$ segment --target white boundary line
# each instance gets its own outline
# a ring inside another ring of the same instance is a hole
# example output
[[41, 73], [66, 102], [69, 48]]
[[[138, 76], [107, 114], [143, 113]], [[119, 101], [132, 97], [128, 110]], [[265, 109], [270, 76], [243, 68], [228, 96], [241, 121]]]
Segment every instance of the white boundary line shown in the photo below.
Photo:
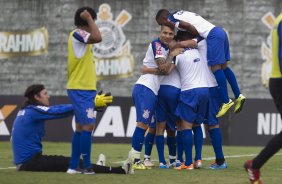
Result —
[[[258, 154], [247, 154], [245, 155], [235, 155], [225, 156], [225, 158], [236, 158], [249, 157], [253, 157], [257, 155]], [[215, 157], [206, 157], [208, 158], [203, 158], [203, 160], [215, 160]], [[126, 161], [124, 160], [125, 161], [121, 161], [111, 162], [114, 163], [122, 163]], [[281, 156], [282, 154], [282, 153], [278, 153], [273, 156]], [[158, 160], [152, 159], [153, 162], [158, 162]]]
[[16, 169], [16, 167], [12, 166], [14, 167], [1, 168], [0, 169], [1, 170]]

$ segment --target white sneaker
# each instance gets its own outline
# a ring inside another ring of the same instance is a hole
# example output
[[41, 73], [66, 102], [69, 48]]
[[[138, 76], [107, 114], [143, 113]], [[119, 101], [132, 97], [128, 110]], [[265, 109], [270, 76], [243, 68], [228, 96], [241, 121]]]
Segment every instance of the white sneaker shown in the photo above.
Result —
[[78, 169], [71, 169], [69, 168], [66, 173], [69, 174], [82, 174], [83, 173], [82, 170]]
[[145, 167], [153, 167], [154, 165], [151, 161], [150, 159], [145, 159], [144, 162]]
[[133, 152], [129, 151], [127, 160], [124, 162], [122, 167], [124, 170], [126, 174], [134, 174], [133, 164], [133, 160], [132, 153]]
[[98, 160], [96, 164], [101, 166], [105, 166], [106, 164], [106, 156], [104, 154], [100, 154], [98, 158]]

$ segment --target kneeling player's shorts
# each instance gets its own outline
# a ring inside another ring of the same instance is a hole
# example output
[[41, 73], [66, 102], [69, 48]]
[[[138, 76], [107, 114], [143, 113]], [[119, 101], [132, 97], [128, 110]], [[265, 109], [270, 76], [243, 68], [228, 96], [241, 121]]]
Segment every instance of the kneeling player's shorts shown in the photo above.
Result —
[[201, 124], [203, 121], [206, 114], [209, 98], [209, 88], [196, 88], [188, 90], [182, 91], [181, 92], [179, 98], [179, 100], [175, 113], [176, 116], [185, 121], [190, 123], [194, 123]]
[[209, 92], [210, 94], [208, 107], [204, 122], [204, 124], [209, 125], [217, 125], [218, 123], [218, 118], [216, 116], [223, 102], [221, 98], [220, 99], [219, 87], [217, 86], [215, 87], [213, 87], [209, 88]]
[[152, 117], [155, 113], [155, 111], [157, 99], [156, 95], [154, 94], [152, 90], [147, 87], [143, 85], [137, 84], [135, 84], [134, 87], [132, 94], [133, 99], [136, 110], [136, 122], [141, 122], [148, 125], [151, 123], [152, 119]]
[[158, 93], [158, 101], [156, 110], [156, 114], [157, 122], [166, 122], [166, 124], [169, 128], [170, 130], [175, 131], [176, 131], [176, 122], [177, 118], [174, 113], [176, 109], [180, 92], [180, 89], [173, 86], [167, 85], [161, 85], [159, 90]]
[[91, 124], [96, 122], [96, 112], [94, 112], [95, 103], [94, 101], [96, 94], [96, 90], [67, 90], [67, 92], [73, 106], [74, 110], [75, 119], [76, 123], [83, 124], [81, 125], [87, 124]]

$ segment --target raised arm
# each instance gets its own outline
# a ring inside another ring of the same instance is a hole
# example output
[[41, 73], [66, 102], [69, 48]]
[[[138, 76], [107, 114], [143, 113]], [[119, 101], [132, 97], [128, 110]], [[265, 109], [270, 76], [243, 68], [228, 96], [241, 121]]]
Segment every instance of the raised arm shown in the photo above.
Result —
[[80, 16], [83, 20], [87, 21], [90, 31], [90, 35], [87, 41], [88, 44], [98, 43], [102, 41], [102, 37], [100, 32], [98, 28], [90, 14], [87, 10], [84, 10], [80, 15]]

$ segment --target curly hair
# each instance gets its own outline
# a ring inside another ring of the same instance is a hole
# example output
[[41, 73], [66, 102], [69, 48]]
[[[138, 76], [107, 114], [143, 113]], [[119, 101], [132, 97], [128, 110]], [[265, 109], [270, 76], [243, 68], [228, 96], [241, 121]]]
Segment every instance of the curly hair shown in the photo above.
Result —
[[82, 7], [78, 9], [77, 10], [75, 14], [74, 21], [75, 26], [87, 26], [88, 24], [87, 22], [80, 17], [80, 14], [85, 10], [87, 10], [90, 14], [94, 21], [97, 17], [97, 15], [94, 9], [89, 7]]

